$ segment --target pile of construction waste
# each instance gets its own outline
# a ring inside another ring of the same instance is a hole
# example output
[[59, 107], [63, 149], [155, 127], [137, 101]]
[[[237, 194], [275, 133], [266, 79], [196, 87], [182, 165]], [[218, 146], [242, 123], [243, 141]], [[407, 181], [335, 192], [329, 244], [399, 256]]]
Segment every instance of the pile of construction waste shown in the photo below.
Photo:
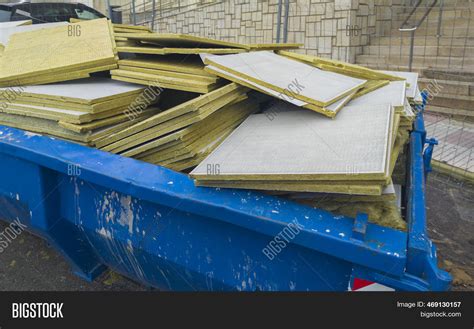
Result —
[[99, 20], [30, 25], [26, 23], [0, 25], [2, 33], [0, 57], [0, 124], [52, 136], [189, 173], [198, 186], [259, 190], [348, 216], [354, 216], [358, 212], [367, 212], [371, 221], [399, 229], [407, 228], [400, 208], [403, 162], [410, 131], [416, 115], [412, 107], [421, 102], [416, 73], [373, 70], [352, 64], [302, 54], [288, 50], [299, 48], [299, 44], [242, 44], [186, 35], [154, 33], [145, 27], [112, 24], [104, 18]]

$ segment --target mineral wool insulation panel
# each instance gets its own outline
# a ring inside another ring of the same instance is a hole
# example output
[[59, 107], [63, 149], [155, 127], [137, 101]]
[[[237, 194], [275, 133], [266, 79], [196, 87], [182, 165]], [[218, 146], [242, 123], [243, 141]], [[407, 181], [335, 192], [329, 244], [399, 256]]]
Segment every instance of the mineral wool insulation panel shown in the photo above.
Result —
[[398, 109], [403, 109], [405, 105], [406, 95], [406, 81], [392, 81], [387, 85], [366, 94], [350, 101], [347, 105], [354, 106], [373, 105], [390, 103], [393, 106]]
[[[209, 69], [224, 76], [226, 78], [228, 78], [237, 83], [241, 82], [240, 83], [248, 87], [252, 87], [254, 89], [268, 94], [277, 98], [286, 100], [284, 95], [271, 89], [249, 80], [228, 72], [217, 67], [210, 65], [209, 64], [208, 69]], [[300, 107], [308, 104], [308, 103], [294, 98], [290, 98], [286, 97], [288, 102]]]
[[144, 89], [141, 86], [109, 79], [105, 78], [88, 78], [66, 82], [44, 85], [39, 85], [16, 87], [0, 88], [0, 98], [3, 93], [10, 93], [14, 91], [18, 94], [26, 96], [41, 98], [65, 100], [75, 101], [83, 103], [94, 103], [112, 98], [118, 96], [125, 96], [129, 94], [139, 93]]
[[31, 78], [43, 74], [52, 75], [59, 72], [63, 73], [86, 68], [90, 69], [105, 65], [111, 65], [116, 63], [114, 49], [114, 44], [109, 23], [106, 19], [97, 19], [74, 24], [74, 26], [80, 26], [81, 34], [74, 37], [68, 37], [68, 26], [60, 26], [44, 29], [12, 34], [0, 60], [0, 81], [11, 81], [22, 78]]
[[366, 81], [335, 73], [324, 71], [307, 64], [294, 60], [266, 51], [253, 52], [219, 56], [207, 56], [205, 59], [206, 64], [212, 65], [243, 78], [280, 92], [291, 91], [295, 98], [310, 103], [320, 106], [326, 106], [347, 95], [363, 86]]
[[132, 40], [143, 41], [155, 44], [156, 46], [165, 47], [201, 48], [216, 48], [221, 47], [242, 48], [247, 49], [251, 47], [245, 45], [229, 42], [211, 39], [203, 37], [194, 36], [183, 34], [152, 33], [142, 33], [130, 34], [119, 34], [119, 36]]
[[394, 71], [381, 71], [381, 72], [404, 78], [408, 84], [406, 92], [406, 97], [413, 98], [415, 97], [416, 93], [416, 89], [418, 84], [418, 80], [419, 74], [416, 72]]
[[[393, 111], [389, 104], [373, 106], [348, 106], [333, 120], [297, 108], [292, 111], [280, 111], [270, 120], [265, 113], [252, 115], [239, 127], [190, 174], [197, 178], [213, 180], [240, 179], [259, 180], [322, 179], [356, 180], [361, 179], [380, 179], [386, 176], [390, 152], [389, 148], [393, 119]], [[219, 165], [220, 175], [207, 175], [207, 169]], [[277, 106], [293, 106], [289, 104], [283, 103]]]
[[153, 69], [171, 71], [176, 72], [193, 74], [207, 76], [212, 76], [204, 71], [204, 65], [198, 56], [180, 55], [165, 55], [167, 56], [162, 56], [150, 58], [141, 56], [136, 58], [119, 60], [119, 65], [123, 65]]
[[[0, 23], [0, 44], [8, 45], [7, 44], [11, 36], [16, 33], [32, 31], [36, 30], [68, 25], [68, 22], [53, 22], [51, 23], [39, 24], [19, 26], [18, 25], [5, 27], [5, 28], [1, 25], [5, 23]], [[10, 22], [13, 23], [15, 22]]]
[[[267, 94], [285, 101], [299, 107], [303, 107], [309, 104], [308, 103], [297, 99], [291, 96], [287, 96], [283, 94], [266, 87], [258, 84], [249, 80], [245, 79], [216, 67], [209, 65], [207, 68], [214, 72], [220, 74], [221, 76], [237, 83], [240, 83], [248, 87]], [[323, 109], [326, 111], [330, 111], [336, 114], [353, 96], [355, 92], [353, 92], [328, 106]]]

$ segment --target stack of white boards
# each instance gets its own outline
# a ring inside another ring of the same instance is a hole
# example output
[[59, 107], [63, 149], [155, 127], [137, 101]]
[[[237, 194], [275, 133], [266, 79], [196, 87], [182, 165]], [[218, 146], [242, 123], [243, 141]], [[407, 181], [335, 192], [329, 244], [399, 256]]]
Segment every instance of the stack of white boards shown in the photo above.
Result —
[[[321, 192], [368, 195], [381, 195], [384, 187], [391, 183], [391, 174], [397, 154], [393, 154], [397, 132], [397, 116], [391, 104], [382, 104], [371, 106], [347, 106], [342, 110], [335, 121], [316, 115], [310, 111], [300, 110], [289, 104], [281, 102], [274, 106], [284, 107], [288, 110], [277, 110], [271, 121], [265, 113], [252, 115], [203, 161], [191, 173], [197, 185], [282, 191]], [[219, 165], [218, 173], [209, 173], [207, 168], [211, 165]]]
[[[6, 88], [0, 88], [0, 123], [5, 125], [45, 134], [92, 146], [99, 140], [135, 124], [158, 112], [157, 108], [137, 105], [144, 103], [139, 101], [144, 88], [135, 85], [103, 78], [89, 78], [72, 81], [52, 84], [32, 86], [22, 86]], [[154, 101], [158, 101], [158, 95]]]
[[[321, 116], [287, 103], [279, 101], [264, 113], [251, 115], [202, 161], [190, 174], [195, 180], [196, 186], [262, 190], [271, 194], [278, 194], [305, 204], [346, 216], [355, 216], [355, 211], [368, 213], [370, 222], [406, 231], [406, 222], [402, 219], [400, 209], [396, 202], [396, 190], [393, 185], [391, 177], [404, 140], [398, 132], [399, 115], [391, 104], [363, 105], [346, 106], [334, 120]], [[299, 192], [307, 192], [302, 195], [297, 196]]]
[[360, 79], [337, 73], [326, 71], [296, 60], [267, 51], [252, 52], [218, 56], [206, 56], [204, 60], [208, 72], [286, 101], [294, 105], [312, 110], [330, 117], [335, 117], [339, 110], [361, 89], [365, 86], [367, 80]]

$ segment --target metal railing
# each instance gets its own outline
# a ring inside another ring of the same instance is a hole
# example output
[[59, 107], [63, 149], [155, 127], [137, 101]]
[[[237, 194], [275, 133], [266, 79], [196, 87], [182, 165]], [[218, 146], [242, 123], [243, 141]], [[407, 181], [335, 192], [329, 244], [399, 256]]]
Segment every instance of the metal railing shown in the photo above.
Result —
[[[417, 23], [409, 27], [405, 27], [409, 24], [408, 23], [412, 17], [418, 10], [422, 4], [422, 0], [418, 0], [416, 5], [414, 6], [412, 10], [408, 16], [402, 24], [399, 29], [400, 32], [411, 32], [410, 48], [409, 61], [408, 67], [409, 65], [409, 71], [412, 71], [414, 50], [415, 38], [416, 31], [426, 19], [434, 7], [438, 2], [438, 0], [434, 0], [430, 6], [426, 10], [422, 17], [417, 22]], [[438, 35], [440, 35], [441, 24], [442, 14], [442, 7], [440, 7], [440, 11], [438, 25]]]

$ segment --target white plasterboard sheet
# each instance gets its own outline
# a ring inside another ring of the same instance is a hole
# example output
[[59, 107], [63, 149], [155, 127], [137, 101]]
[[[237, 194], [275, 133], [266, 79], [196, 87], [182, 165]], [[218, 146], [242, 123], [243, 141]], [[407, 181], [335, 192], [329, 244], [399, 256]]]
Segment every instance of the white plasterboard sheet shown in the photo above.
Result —
[[42, 29], [55, 27], [59, 26], [63, 26], [68, 24], [70, 23], [64, 22], [54, 22], [56, 23], [35, 24], [31, 25], [17, 26], [11, 26], [3, 28], [0, 26], [1, 30], [0, 35], [0, 44], [7, 45], [8, 42], [11, 36], [12, 35], [16, 33], [24, 32]]
[[418, 79], [419, 75], [417, 72], [397, 71], [386, 71], [382, 70], [381, 72], [403, 78], [408, 82], [409, 86], [407, 86], [406, 95], [406, 97], [413, 98], [415, 97], [416, 93], [416, 88], [418, 84]]
[[[267, 114], [254, 114], [248, 118], [191, 173], [197, 175], [206, 175], [208, 164], [220, 164], [220, 175], [286, 175], [297, 174], [301, 175], [348, 174], [376, 174], [385, 173], [388, 159], [388, 148], [391, 132], [392, 107], [388, 104], [371, 106], [356, 106], [346, 107], [334, 120], [304, 110], [282, 111], [269, 120]], [[281, 102], [278, 106], [294, 107], [295, 106]]]
[[328, 103], [352, 90], [356, 89], [362, 86], [366, 81], [335, 73], [321, 70], [310, 65], [267, 51], [256, 51], [254, 52], [215, 56], [207, 56], [206, 59], [243, 75], [244, 78], [250, 78], [265, 82], [273, 86], [293, 92], [296, 98], [303, 96], [324, 103]]
[[142, 90], [143, 86], [133, 84], [114, 80], [106, 78], [87, 78], [66, 82], [42, 85], [38, 85], [17, 87], [0, 88], [0, 92], [14, 89], [19, 93], [24, 93], [53, 96], [58, 97], [66, 97], [79, 99], [89, 101], [122, 94], [125, 93]]
[[349, 106], [368, 105], [373, 105], [390, 103], [393, 107], [402, 107], [405, 105], [406, 93], [406, 81], [392, 81], [387, 85], [352, 100], [348, 104]]

